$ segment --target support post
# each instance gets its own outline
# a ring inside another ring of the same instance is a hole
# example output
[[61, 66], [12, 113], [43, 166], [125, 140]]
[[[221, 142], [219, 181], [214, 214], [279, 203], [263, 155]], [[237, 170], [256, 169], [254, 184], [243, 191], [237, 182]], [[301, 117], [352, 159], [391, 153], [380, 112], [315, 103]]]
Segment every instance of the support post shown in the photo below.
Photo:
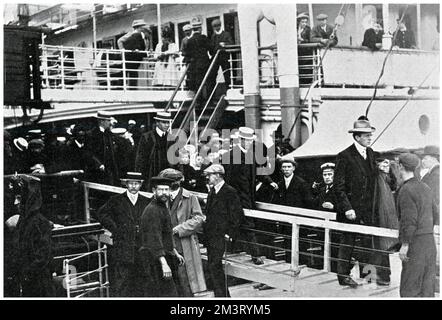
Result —
[[299, 225], [293, 222], [292, 227], [291, 250], [291, 270], [293, 271], [297, 271], [299, 267]]
[[383, 3], [382, 13], [383, 19], [383, 27], [384, 33], [382, 43], [382, 49], [388, 50], [391, 47], [392, 43], [392, 34], [390, 33], [389, 16], [389, 4], [387, 3]]
[[161, 12], [160, 3], [158, 3], [157, 6], [157, 25], [158, 43], [162, 42], [161, 33]]
[[90, 211], [89, 194], [89, 190], [88, 186], [84, 185], [83, 184], [84, 192], [84, 199], [85, 219], [86, 223], [90, 223]]
[[309, 17], [309, 21], [311, 29], [312, 28], [314, 27], [314, 22], [313, 9], [313, 5], [312, 3], [308, 3]]
[[417, 48], [420, 49], [422, 48], [422, 40], [421, 15], [421, 6], [418, 2], [418, 4], [416, 4], [417, 23], [417, 36], [416, 40]]
[[[330, 237], [330, 230], [329, 228], [325, 228], [324, 231], [324, 253], [323, 270], [329, 272], [330, 272], [331, 268], [330, 263], [330, 252], [331, 248]], [[327, 218], [326, 221], [326, 225], [329, 220]]]

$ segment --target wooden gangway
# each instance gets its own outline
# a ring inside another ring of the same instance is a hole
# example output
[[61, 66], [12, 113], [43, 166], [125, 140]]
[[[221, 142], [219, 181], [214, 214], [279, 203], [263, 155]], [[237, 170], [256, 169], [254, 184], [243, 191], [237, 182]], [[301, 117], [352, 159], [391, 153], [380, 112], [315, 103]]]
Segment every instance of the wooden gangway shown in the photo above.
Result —
[[[231, 254], [226, 254], [223, 262], [226, 274], [230, 276], [254, 282], [263, 283], [282, 291], [284, 296], [305, 297], [399, 297], [399, 287], [401, 267], [401, 263], [397, 253], [390, 253], [391, 281], [390, 286], [378, 286], [375, 280], [370, 282], [365, 279], [355, 279], [359, 286], [354, 288], [339, 285], [336, 273], [330, 271], [331, 251], [331, 244], [330, 231], [347, 232], [398, 239], [398, 230], [342, 223], [336, 221], [336, 213], [262, 203], [257, 202], [257, 210], [244, 209], [246, 216], [253, 218], [276, 222], [290, 223], [292, 227], [291, 244], [291, 263], [267, 259], [263, 265], [257, 265], [253, 264], [249, 255], [243, 252]], [[314, 227], [324, 230], [323, 269], [315, 269], [299, 264], [299, 230], [301, 226]], [[121, 193], [125, 191], [123, 188], [87, 182], [83, 182], [85, 205], [86, 221], [91, 221], [91, 210], [89, 202], [89, 193], [91, 189], [114, 193]], [[437, 261], [439, 261], [440, 233], [438, 224], [435, 228], [435, 238], [438, 252]], [[193, 193], [202, 200], [206, 200], [207, 194]], [[202, 259], [207, 260], [206, 249], [201, 247]], [[152, 197], [151, 193], [141, 192], [145, 196]], [[109, 239], [100, 239], [106, 243]]]

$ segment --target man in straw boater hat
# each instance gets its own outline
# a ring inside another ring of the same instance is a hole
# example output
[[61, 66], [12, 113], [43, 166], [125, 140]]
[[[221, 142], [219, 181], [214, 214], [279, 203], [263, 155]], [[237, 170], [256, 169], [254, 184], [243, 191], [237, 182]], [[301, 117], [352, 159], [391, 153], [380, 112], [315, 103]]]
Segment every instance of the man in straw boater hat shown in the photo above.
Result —
[[[353, 123], [353, 128], [347, 131], [353, 135], [354, 143], [338, 154], [335, 175], [335, 183], [337, 220], [346, 223], [375, 226], [377, 220], [374, 214], [374, 195], [376, 179], [378, 172], [375, 152], [370, 148], [372, 135], [375, 130], [365, 116], [361, 116]], [[353, 256], [358, 256], [358, 260], [364, 268], [363, 275], [370, 269], [368, 263], [376, 268], [376, 275], [372, 270], [368, 280], [376, 279], [377, 285], [388, 285], [390, 272], [388, 263], [385, 259], [386, 254], [377, 253], [373, 250], [377, 247], [378, 237], [360, 236], [354, 233], [344, 232], [341, 238], [338, 256], [337, 270], [339, 283], [344, 286], [357, 287], [358, 283], [349, 276], [352, 266], [350, 262]], [[367, 249], [362, 251], [355, 248], [356, 245]], [[359, 245], [355, 242], [359, 240]]]
[[141, 220], [142, 247], [141, 249], [145, 273], [148, 280], [146, 287], [146, 296], [153, 297], [174, 297], [178, 296], [176, 285], [179, 281], [178, 274], [178, 266], [184, 264], [184, 259], [176, 250], [173, 238], [173, 230], [171, 216], [169, 208], [170, 194], [170, 187], [174, 180], [168, 178], [156, 176], [151, 178], [151, 183], [153, 195], [153, 199], [143, 212]]
[[145, 133], [141, 136], [136, 154], [135, 163], [135, 170], [142, 173], [147, 180], [144, 188], [149, 191], [151, 190], [150, 179], [158, 174], [162, 170], [170, 167], [167, 155], [168, 148], [175, 142], [173, 141], [168, 141], [169, 133], [172, 117], [170, 113], [161, 111], [156, 113], [155, 120], [155, 128], [152, 130]]
[[399, 155], [399, 168], [401, 177], [404, 182], [398, 191], [397, 200], [397, 205], [399, 220], [399, 239], [401, 243], [401, 247], [399, 251], [399, 256], [402, 261], [402, 267], [400, 287], [400, 297], [435, 297], [437, 267], [436, 266], [437, 250], [433, 232], [435, 224], [439, 224], [439, 208], [434, 199], [428, 186], [415, 177], [414, 172], [419, 164], [419, 159], [416, 155], [409, 153]]
[[112, 233], [113, 244], [110, 250], [110, 288], [111, 296], [118, 297], [143, 297], [146, 283], [146, 278], [143, 272], [142, 258], [139, 251], [141, 247], [141, 235], [140, 230], [142, 213], [151, 200], [140, 194], [139, 191], [144, 180], [142, 174], [138, 172], [127, 172], [126, 176], [120, 180], [126, 190], [122, 193], [111, 197], [97, 212], [97, 220], [107, 229]]
[[298, 43], [306, 43], [310, 42], [310, 37], [311, 29], [309, 25], [308, 26], [309, 18], [309, 17], [307, 13], [302, 13], [297, 16], [297, 21]]
[[113, 185], [117, 185], [119, 177], [118, 167], [116, 162], [114, 145], [116, 141], [115, 137], [111, 133], [112, 124], [111, 124], [113, 117], [109, 112], [100, 110], [97, 113], [95, 117], [98, 125], [91, 130], [87, 132], [85, 143], [85, 147], [90, 154], [93, 161], [93, 165], [89, 173], [94, 182]]
[[[256, 183], [261, 182], [276, 190], [279, 186], [272, 181], [269, 175], [258, 174], [258, 168], [266, 166], [266, 150], [264, 144], [256, 141], [257, 137], [254, 132], [254, 129], [246, 127], [240, 127], [238, 132], [239, 144], [234, 146], [230, 152], [222, 156], [222, 163], [225, 164], [226, 178], [227, 183], [237, 190], [243, 208], [248, 209], [255, 209], [256, 203]], [[252, 261], [256, 264], [263, 264], [264, 260], [259, 255], [259, 247], [252, 243], [257, 243], [254, 232], [249, 231], [244, 234], [245, 240], [253, 244], [248, 244], [248, 250], [252, 257]], [[244, 218], [243, 225], [250, 229], [254, 228], [255, 224], [253, 220], [249, 218]], [[228, 158], [228, 163], [224, 162]], [[259, 164], [257, 160], [261, 160]]]
[[215, 297], [231, 297], [227, 286], [226, 277], [223, 267], [222, 260], [227, 247], [226, 241], [238, 240], [240, 233], [240, 224], [244, 217], [243, 209], [237, 191], [231, 186], [227, 184], [224, 180], [225, 171], [223, 166], [219, 164], [213, 164], [204, 170], [204, 174], [206, 178], [211, 191], [209, 193], [205, 210], [206, 216], [206, 222], [204, 226], [204, 235], [208, 258], [208, 267]]
[[178, 282], [176, 286], [179, 296], [184, 297], [193, 297], [195, 293], [206, 291], [206, 286], [201, 257], [197, 232], [202, 229], [202, 226], [206, 218], [202, 211], [197, 197], [184, 188], [182, 184], [185, 177], [182, 172], [171, 168], [168, 168], [160, 172], [159, 176], [173, 180], [170, 193], [170, 212], [175, 244], [177, 250], [184, 258], [186, 264], [178, 267]]

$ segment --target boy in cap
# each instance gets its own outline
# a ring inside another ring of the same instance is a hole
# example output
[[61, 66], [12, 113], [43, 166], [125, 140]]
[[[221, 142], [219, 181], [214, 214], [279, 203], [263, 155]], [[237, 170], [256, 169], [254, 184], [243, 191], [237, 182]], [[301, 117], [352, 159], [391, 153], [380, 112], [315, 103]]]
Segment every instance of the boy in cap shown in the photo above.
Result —
[[297, 20], [298, 24], [297, 26], [298, 38], [298, 44], [310, 42], [310, 38], [311, 30], [310, 26], [308, 25], [309, 17], [306, 13], [302, 13], [297, 16]]
[[144, 268], [148, 281], [146, 289], [146, 295], [150, 297], [174, 297], [178, 296], [175, 283], [180, 283], [177, 274], [178, 265], [184, 264], [184, 258], [179, 254], [175, 248], [173, 237], [173, 228], [169, 209], [170, 193], [170, 187], [174, 180], [158, 176], [151, 179], [153, 198], [151, 202], [145, 209], [141, 218], [142, 251]]
[[237, 191], [231, 186], [224, 182], [225, 171], [223, 166], [219, 164], [214, 164], [203, 171], [211, 189], [207, 199], [206, 210], [206, 221], [204, 228], [205, 245], [207, 246], [208, 262], [208, 266], [213, 286], [215, 297], [230, 297], [222, 262], [223, 256], [226, 249], [226, 241], [231, 241], [239, 238], [240, 230], [240, 226], [241, 222], [244, 218], [244, 212]]
[[97, 220], [107, 229], [112, 233], [113, 245], [110, 250], [111, 256], [111, 295], [114, 297], [140, 297], [144, 296], [144, 290], [146, 283], [146, 279], [142, 270], [142, 260], [139, 250], [141, 247], [141, 236], [140, 231], [141, 217], [144, 210], [150, 202], [148, 198], [140, 194], [139, 191], [144, 180], [142, 174], [138, 172], [127, 172], [126, 176], [120, 182], [126, 187], [126, 191], [110, 198], [97, 212]]
[[415, 155], [406, 152], [399, 157], [399, 168], [401, 176], [404, 182], [398, 192], [397, 201], [397, 205], [400, 225], [399, 230], [399, 239], [402, 244], [399, 252], [399, 256], [402, 261], [402, 268], [400, 288], [400, 297], [435, 297], [436, 273], [436, 260], [437, 250], [433, 233], [434, 225], [438, 223], [439, 217], [439, 209], [432, 197], [428, 186], [420, 181], [414, 176], [414, 172], [419, 163], [419, 158]]
[[331, 47], [337, 45], [338, 39], [335, 33], [333, 26], [327, 24], [328, 15], [322, 13], [317, 15], [316, 19], [319, 23], [311, 31], [311, 42], [319, 43], [324, 46], [327, 46]]

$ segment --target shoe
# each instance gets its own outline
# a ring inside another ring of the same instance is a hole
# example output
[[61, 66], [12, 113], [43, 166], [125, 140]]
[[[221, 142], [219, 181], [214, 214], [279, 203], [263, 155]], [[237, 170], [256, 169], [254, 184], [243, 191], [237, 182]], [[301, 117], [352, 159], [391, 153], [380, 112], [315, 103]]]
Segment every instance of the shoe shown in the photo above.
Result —
[[262, 257], [252, 257], [252, 259], [251, 259], [254, 264], [256, 265], [260, 265], [264, 264], [264, 261]]
[[350, 277], [346, 277], [348, 278], [345, 278], [341, 280], [339, 280], [339, 284], [342, 286], [348, 286], [352, 288], [356, 288], [358, 287], [358, 283], [357, 283], [352, 279]]
[[388, 286], [390, 285], [390, 281], [381, 280], [377, 280], [376, 283], [377, 285], [382, 286]]

